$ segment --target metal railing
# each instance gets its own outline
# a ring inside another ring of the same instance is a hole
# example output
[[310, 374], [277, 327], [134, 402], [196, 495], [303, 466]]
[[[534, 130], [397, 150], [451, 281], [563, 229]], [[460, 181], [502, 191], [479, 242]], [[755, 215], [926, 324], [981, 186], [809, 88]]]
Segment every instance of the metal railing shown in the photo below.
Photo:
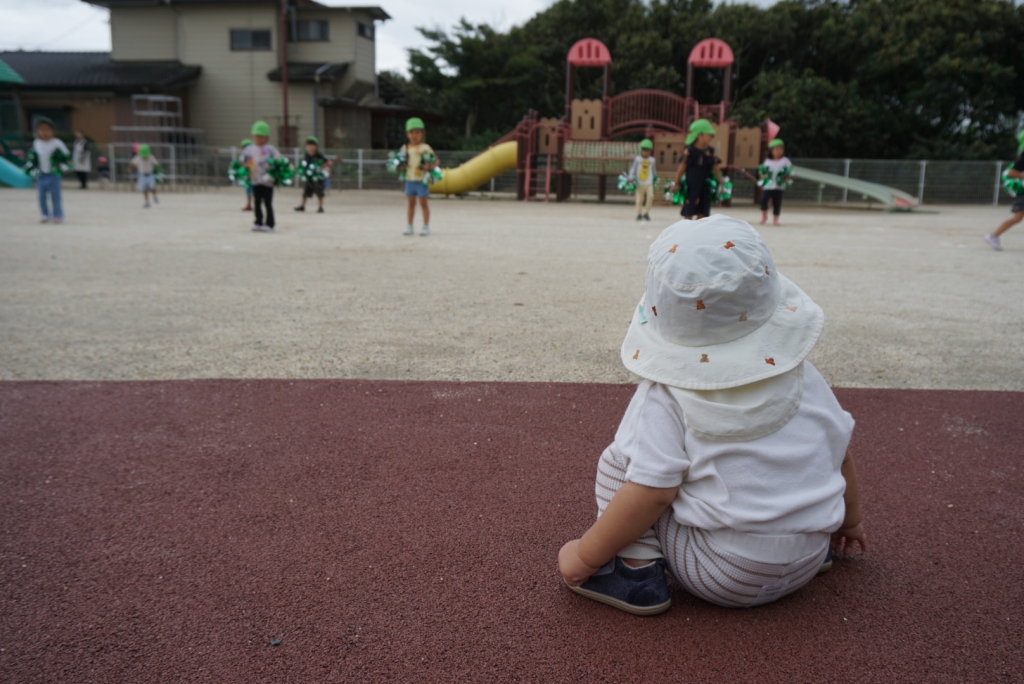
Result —
[[[924, 161], [793, 158], [796, 165], [893, 187], [915, 196], [924, 204], [1009, 204], [1014, 200], [1001, 189], [1000, 174], [1012, 161]], [[230, 185], [227, 172], [232, 160], [238, 157], [241, 148], [150, 143], [150, 148], [162, 165], [164, 174], [161, 190], [175, 192], [197, 192]], [[402, 190], [401, 184], [385, 167], [390, 151], [362, 149], [323, 149], [324, 154], [334, 161], [329, 174], [329, 187], [338, 189]], [[820, 203], [868, 203], [866, 199], [851, 191], [797, 179], [787, 193], [787, 199]], [[109, 160], [111, 185], [118, 190], [134, 190], [134, 178], [128, 166], [134, 153], [131, 144], [112, 143], [103, 151]], [[478, 188], [476, 192], [515, 196], [517, 173], [511, 169], [497, 176]], [[479, 153], [472, 151], [436, 151], [442, 166], [454, 168]], [[733, 174], [735, 201], [742, 202], [753, 197], [754, 183], [740, 174]], [[574, 179], [574, 196], [586, 197], [597, 192], [597, 177], [580, 175]], [[281, 150], [296, 164], [303, 157], [304, 148]], [[658, 173], [663, 179], [674, 176], [676, 168], [661, 168]]]

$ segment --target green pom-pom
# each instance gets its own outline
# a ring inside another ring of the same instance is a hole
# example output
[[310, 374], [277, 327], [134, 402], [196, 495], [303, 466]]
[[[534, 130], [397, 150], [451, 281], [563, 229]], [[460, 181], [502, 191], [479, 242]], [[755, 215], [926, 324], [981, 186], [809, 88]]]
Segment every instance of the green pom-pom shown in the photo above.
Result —
[[24, 171], [30, 178], [35, 179], [40, 175], [39, 160], [38, 154], [34, 149], [30, 149], [26, 155], [26, 162], [24, 167]]
[[59, 175], [63, 175], [73, 171], [72, 157], [58, 149], [53, 151], [50, 157], [50, 172]]
[[234, 160], [229, 167], [228, 172], [228, 177], [233, 183], [243, 187], [249, 187], [251, 183], [249, 168], [238, 160]]
[[326, 177], [326, 173], [323, 167], [324, 161], [317, 159], [313, 161], [308, 161], [304, 159], [300, 162], [299, 173], [300, 177], [304, 183], [323, 183]]
[[719, 192], [718, 201], [723, 202], [731, 200], [733, 188], [733, 184], [731, 180], [728, 176], [724, 176], [722, 185]]
[[626, 173], [621, 173], [618, 177], [618, 189], [628, 194], [635, 193], [637, 187], [636, 182], [630, 179]]
[[776, 174], [775, 184], [777, 188], [785, 190], [790, 188], [793, 184], [792, 171], [792, 167], [785, 167]]
[[287, 158], [281, 157], [276, 157], [268, 160], [267, 170], [264, 176], [265, 181], [270, 180], [275, 186], [286, 185], [291, 185], [295, 172]]
[[[408, 163], [408, 156], [405, 152], [393, 152], [389, 157], [386, 163], [387, 170], [391, 173], [398, 173], [406, 167]], [[404, 181], [404, 172], [402, 175]]]
[[154, 183], [164, 183], [164, 171], [163, 167], [158, 165], [154, 167]]
[[1011, 166], [1002, 173], [1002, 187], [1013, 197], [1024, 195], [1024, 181], [1019, 178], [1012, 178], [1008, 176], [1008, 172], [1014, 167]]
[[757, 186], [762, 188], [770, 176], [770, 171], [767, 166], [763, 165], [759, 165], [757, 169], [757, 178], [758, 176]]
[[664, 195], [665, 199], [669, 201], [674, 205], [682, 204], [686, 201], [688, 185], [685, 176], [677, 187], [675, 182], [670, 181], [665, 184]]

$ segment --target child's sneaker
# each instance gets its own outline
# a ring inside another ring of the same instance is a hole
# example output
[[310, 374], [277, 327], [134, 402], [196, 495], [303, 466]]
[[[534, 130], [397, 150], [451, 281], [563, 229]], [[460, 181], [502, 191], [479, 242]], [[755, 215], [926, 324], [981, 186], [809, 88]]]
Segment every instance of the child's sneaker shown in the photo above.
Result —
[[414, 234], [414, 229], [413, 225], [409, 224], [411, 225], [407, 225], [403, 232], [403, 235], [408, 236], [410, 236]]
[[421, 230], [420, 235], [423, 236], [429, 236], [430, 234], [430, 229], [428, 225], [424, 225]]
[[263, 232], [265, 231], [267, 227], [261, 224], [254, 224], [252, 228], [253, 233], [254, 232]]
[[157, 195], [155, 193], [153, 196], [153, 202], [157, 204], [159, 204], [159, 199]]
[[1001, 241], [999, 237], [993, 234], [989, 234], [984, 237], [986, 241], [994, 250], [998, 251], [1002, 251]]
[[646, 616], [656, 615], [665, 612], [672, 605], [665, 574], [666, 560], [658, 559], [648, 565], [638, 568], [632, 568], [626, 565], [621, 558], [616, 557], [580, 586], [569, 588], [576, 593], [635, 615]]
[[50, 222], [50, 218], [46, 216], [42, 216], [40, 219], [40, 223], [46, 223]]
[[636, 217], [636, 221], [641, 221], [643, 220], [643, 216], [640, 214], [639, 213]]
[[648, 214], [644, 214], [643, 216], [643, 220], [645, 221], [649, 221], [651, 220]]
[[144, 204], [144, 208], [150, 208], [151, 206], [149, 202], [145, 202]]
[[56, 217], [53, 219], [53, 223], [58, 224], [62, 224], [64, 220], [63, 219], [62, 217]]
[[827, 552], [825, 559], [819, 568], [816, 574], [820, 575], [828, 572], [831, 570], [833, 563], [833, 554], [831, 548]]
[[325, 213], [323, 207], [319, 207], [317, 211], [317, 213]]
[[295, 209], [294, 210], [299, 212], [303, 212], [305, 211], [305, 207], [303, 206], [297, 206], [293, 208]]

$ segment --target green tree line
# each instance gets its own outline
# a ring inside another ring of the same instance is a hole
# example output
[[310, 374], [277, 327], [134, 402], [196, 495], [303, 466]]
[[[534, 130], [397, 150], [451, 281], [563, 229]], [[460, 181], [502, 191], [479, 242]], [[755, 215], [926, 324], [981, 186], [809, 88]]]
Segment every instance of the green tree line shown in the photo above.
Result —
[[[685, 95], [688, 54], [701, 39], [717, 36], [730, 44], [737, 60], [732, 75], [733, 113], [742, 125], [755, 125], [768, 116], [781, 125], [790, 156], [916, 159], [1003, 159], [1015, 156], [1014, 135], [1024, 120], [1024, 9], [1008, 0], [783, 0], [766, 9], [744, 4], [716, 4], [708, 0], [559, 0], [521, 25], [505, 31], [461, 21], [452, 28], [419, 28], [429, 47], [409, 52], [409, 75], [387, 74], [410, 97], [410, 105], [443, 115], [443, 122], [431, 125], [430, 138], [436, 148], [480, 149], [510, 130], [530, 108], [547, 117], [564, 114], [565, 56], [571, 44], [584, 37], [600, 38], [612, 52], [611, 94], [639, 88], [657, 88]], [[722, 93], [722, 70], [697, 70], [694, 79], [694, 95], [701, 103], [718, 103]], [[580, 69], [576, 97], [600, 97], [599, 69]]]

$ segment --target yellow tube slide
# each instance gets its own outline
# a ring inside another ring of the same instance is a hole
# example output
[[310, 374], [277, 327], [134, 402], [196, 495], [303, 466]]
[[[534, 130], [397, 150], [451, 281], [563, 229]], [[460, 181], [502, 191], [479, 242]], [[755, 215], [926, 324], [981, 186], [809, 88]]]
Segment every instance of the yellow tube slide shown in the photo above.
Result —
[[443, 179], [428, 186], [432, 194], [441, 195], [461, 194], [475, 189], [494, 177], [517, 166], [518, 142], [510, 141], [495, 146], [486, 150], [454, 169], [443, 169], [444, 175]]

